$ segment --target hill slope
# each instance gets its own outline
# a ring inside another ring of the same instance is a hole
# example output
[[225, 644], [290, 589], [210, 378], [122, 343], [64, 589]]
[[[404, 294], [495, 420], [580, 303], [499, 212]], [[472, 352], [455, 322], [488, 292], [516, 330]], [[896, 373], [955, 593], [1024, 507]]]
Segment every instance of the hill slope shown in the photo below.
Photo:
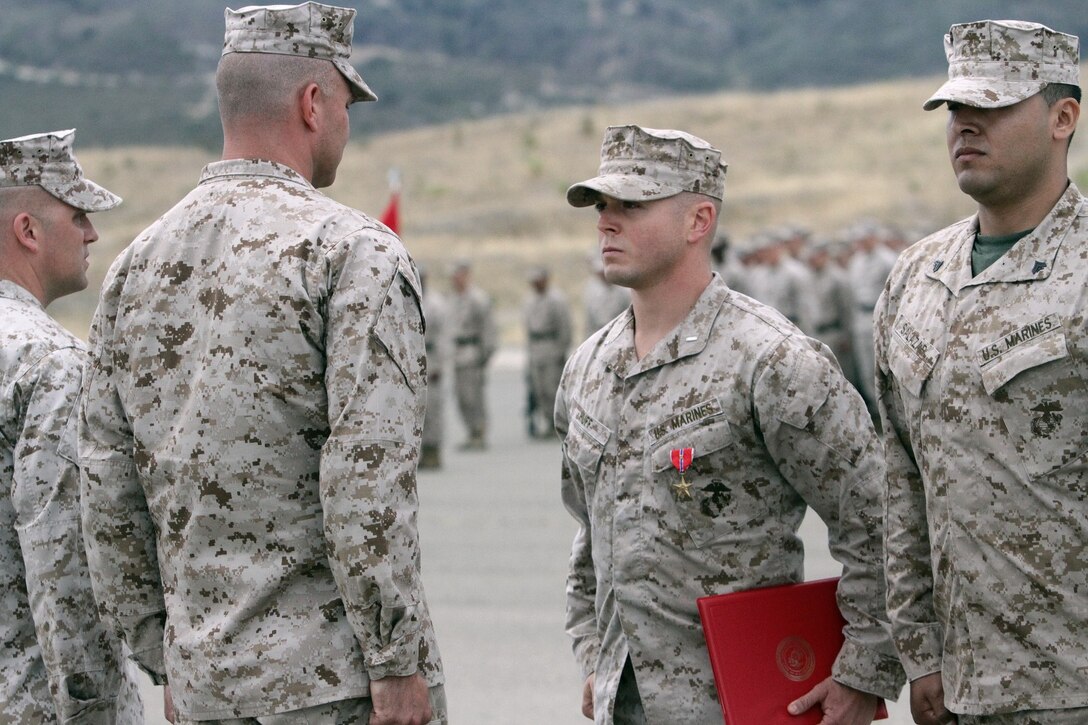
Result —
[[[974, 205], [956, 187], [944, 149], [945, 111], [923, 112], [920, 104], [941, 81], [940, 77], [836, 89], [699, 95], [628, 105], [596, 105], [459, 122], [375, 136], [349, 145], [330, 196], [377, 216], [388, 200], [387, 171], [397, 167], [404, 182], [401, 236], [419, 261], [429, 264], [440, 279], [447, 263], [462, 255], [476, 260], [479, 280], [495, 295], [510, 339], [518, 335], [517, 322], [528, 266], [542, 262], [561, 272], [559, 283], [576, 300], [583, 280], [585, 255], [596, 246], [595, 213], [568, 207], [563, 194], [568, 185], [596, 174], [601, 137], [606, 125], [626, 123], [688, 130], [720, 146], [729, 164], [722, 228], [738, 239], [773, 224], [798, 223], [827, 234], [866, 216], [893, 222], [920, 236], [970, 213]], [[100, 280], [110, 260], [144, 227], [191, 189], [203, 164], [214, 159], [216, 154], [196, 149], [130, 147], [113, 149], [83, 148], [79, 155], [89, 175], [126, 198], [117, 210], [94, 216], [103, 239], [92, 250], [92, 272]], [[94, 289], [55, 303], [75, 331], [84, 332], [98, 292]], [[1083, 138], [1073, 142], [1071, 175], [1088, 189], [1088, 156]], [[353, 110], [365, 124], [368, 106]]]

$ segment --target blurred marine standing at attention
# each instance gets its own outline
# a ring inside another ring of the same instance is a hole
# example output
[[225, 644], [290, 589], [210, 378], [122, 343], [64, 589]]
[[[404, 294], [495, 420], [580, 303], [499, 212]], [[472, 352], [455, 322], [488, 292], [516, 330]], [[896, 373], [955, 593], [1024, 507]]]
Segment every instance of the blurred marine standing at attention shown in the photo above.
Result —
[[484, 450], [487, 446], [488, 410], [486, 402], [487, 368], [497, 345], [497, 332], [491, 300], [488, 294], [472, 282], [472, 266], [467, 260], [460, 260], [454, 264], [451, 276], [452, 293], [448, 300], [448, 322], [453, 345], [454, 383], [456, 401], [466, 432], [466, 439], [460, 447], [464, 450]]
[[85, 529], [92, 577], [106, 611], [120, 622], [136, 657], [158, 682], [168, 682], [180, 721], [401, 724], [445, 721], [442, 669], [420, 574], [415, 477], [427, 385], [420, 284], [413, 262], [398, 238], [382, 224], [317, 192], [333, 183], [349, 134], [349, 106], [376, 98], [349, 61], [355, 10], [312, 3], [227, 10], [225, 43], [216, 78], [224, 136], [222, 160], [205, 166], [197, 187], [147, 229], [120, 255], [108, 274], [91, 330], [92, 353], [80, 424]]
[[1076, 37], [1023, 21], [984, 21], [953, 25], [944, 40], [950, 78], [923, 106], [928, 111], [947, 104], [946, 142], [958, 187], [977, 203], [977, 213], [914, 244], [900, 255], [876, 310], [877, 385], [887, 458], [886, 535], [888, 606], [895, 640], [911, 684], [911, 709], [917, 723], [932, 725], [958, 719], [959, 725], [1081, 725], [1088, 721], [1088, 410], [1088, 202], [1068, 177], [1068, 152], [1080, 113], [1079, 43]]
[[143, 711], [135, 680], [126, 674], [120, 640], [98, 619], [81, 531], [76, 429], [77, 407], [87, 347], [45, 312], [54, 300], [86, 288], [89, 246], [99, 238], [88, 214], [114, 208], [122, 199], [86, 178], [73, 153], [73, 129], [0, 141], [0, 612], [0, 723], [142, 723]]
[[569, 306], [563, 293], [550, 284], [550, 276], [547, 269], [539, 267], [531, 271], [529, 280], [532, 290], [525, 304], [524, 317], [528, 342], [528, 382], [535, 405], [531, 412], [530, 428], [537, 437], [554, 438], [553, 420], [555, 396], [572, 340], [572, 320]]

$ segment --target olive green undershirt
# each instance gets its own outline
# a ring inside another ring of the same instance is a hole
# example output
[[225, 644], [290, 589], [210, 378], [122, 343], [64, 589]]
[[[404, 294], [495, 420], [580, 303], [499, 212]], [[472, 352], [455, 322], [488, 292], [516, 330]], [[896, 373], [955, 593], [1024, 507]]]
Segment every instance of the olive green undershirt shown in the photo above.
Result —
[[1021, 239], [1031, 233], [1032, 229], [1008, 235], [996, 236], [984, 236], [977, 233], [972, 250], [971, 259], [973, 276], [976, 276], [989, 267], [1008, 251]]

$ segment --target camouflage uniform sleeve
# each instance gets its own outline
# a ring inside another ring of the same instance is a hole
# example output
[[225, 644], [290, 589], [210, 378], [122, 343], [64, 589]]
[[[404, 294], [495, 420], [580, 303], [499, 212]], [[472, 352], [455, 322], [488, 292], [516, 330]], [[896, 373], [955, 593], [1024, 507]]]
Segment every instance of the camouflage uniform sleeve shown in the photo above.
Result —
[[113, 331], [123, 274], [110, 273], [90, 330], [91, 358], [86, 369], [79, 418], [80, 493], [82, 502], [82, 522], [92, 589], [103, 613], [118, 626], [132, 651], [133, 658], [157, 685], [166, 683], [163, 655], [165, 604], [157, 557], [157, 533], [137, 474], [133, 433], [119, 396], [114, 373], [120, 355]]
[[836, 366], [822, 353], [796, 339], [783, 342], [770, 356], [757, 379], [754, 396], [756, 411], [767, 448], [782, 474], [828, 526], [831, 553], [844, 567], [838, 590], [838, 604], [846, 621], [845, 642], [833, 668], [833, 677], [842, 684], [889, 699], [896, 699], [903, 685], [903, 673], [890, 638], [885, 607], [881, 527], [881, 492], [883, 469], [878, 440], [860, 395], [848, 384]]
[[923, 484], [915, 458], [902, 403], [889, 365], [888, 348], [892, 317], [889, 313], [889, 301], [885, 292], [878, 303], [875, 314], [876, 387], [883, 432], [884, 452], [887, 470], [884, 498], [884, 546], [888, 609], [894, 640], [910, 681], [941, 670], [941, 632], [933, 606], [933, 582], [929, 533]]
[[556, 398], [554, 417], [556, 431], [563, 442], [561, 470], [561, 494], [564, 505], [578, 523], [578, 530], [573, 541], [566, 587], [566, 630], [572, 641], [574, 653], [584, 679], [595, 671], [601, 644], [597, 634], [595, 605], [596, 585], [591, 546], [591, 525], [585, 497], [585, 490], [577, 469], [568, 457], [565, 441], [569, 425], [569, 414], [567, 406], [566, 387], [567, 379], [565, 374]]
[[328, 410], [330, 433], [321, 454], [320, 488], [329, 561], [349, 619], [362, 648], [369, 677], [406, 676], [418, 671], [424, 639], [422, 628], [429, 625], [420, 577], [420, 556], [416, 523], [417, 513], [416, 477], [426, 386], [426, 358], [418, 278], [409, 263], [391, 253], [382, 258], [367, 258], [360, 250], [370, 243], [354, 244], [349, 241], [337, 251], [328, 306], [326, 336]]
[[17, 514], [16, 525], [26, 573], [26, 585], [34, 624], [60, 721], [66, 723], [109, 723], [121, 681], [121, 673], [108, 630], [99, 623], [90, 585], [80, 525], [79, 475], [76, 463], [76, 408], [85, 356], [81, 350], [66, 347], [43, 358], [28, 375], [27, 405], [23, 431], [14, 450], [12, 501]]

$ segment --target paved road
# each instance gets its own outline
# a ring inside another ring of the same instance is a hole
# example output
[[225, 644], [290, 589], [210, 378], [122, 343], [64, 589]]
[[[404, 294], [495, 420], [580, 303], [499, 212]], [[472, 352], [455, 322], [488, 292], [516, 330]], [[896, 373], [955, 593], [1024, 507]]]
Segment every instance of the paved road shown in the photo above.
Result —
[[[447, 406], [448, 420], [444, 470], [421, 473], [419, 478], [420, 514], [424, 580], [446, 668], [448, 698], [452, 722], [458, 725], [583, 725], [588, 722], [580, 715], [580, 678], [563, 631], [564, 585], [569, 547], [575, 528], [558, 497], [559, 443], [528, 440], [521, 412], [526, 398], [517, 355], [501, 356], [493, 373], [489, 394], [493, 426], [489, 451], [468, 453], [455, 450], [462, 436], [452, 405]], [[806, 578], [834, 576], [840, 568], [827, 554], [826, 531], [818, 519], [809, 518], [803, 528], [809, 555]], [[149, 685], [144, 689], [149, 723], [161, 724], [161, 691]], [[904, 703], [893, 703], [889, 725], [906, 725], [911, 722]]]

